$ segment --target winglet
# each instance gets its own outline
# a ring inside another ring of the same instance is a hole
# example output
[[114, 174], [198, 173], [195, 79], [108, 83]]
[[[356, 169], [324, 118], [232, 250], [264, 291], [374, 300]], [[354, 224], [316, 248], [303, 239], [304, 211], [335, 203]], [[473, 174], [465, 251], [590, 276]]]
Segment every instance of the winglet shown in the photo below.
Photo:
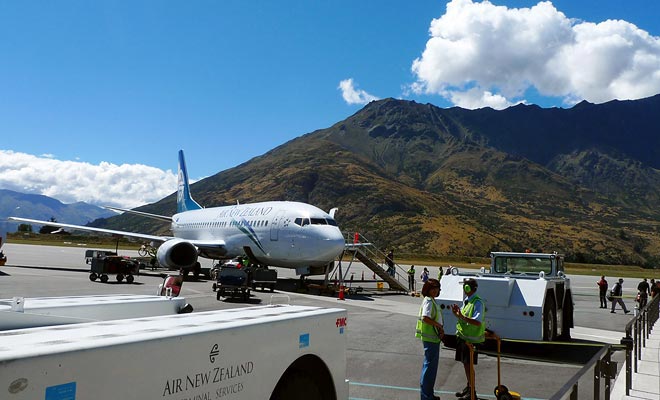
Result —
[[183, 150], [179, 150], [178, 182], [177, 201], [177, 213], [203, 208], [198, 203], [193, 200], [190, 194], [188, 174], [187, 171], [184, 157]]

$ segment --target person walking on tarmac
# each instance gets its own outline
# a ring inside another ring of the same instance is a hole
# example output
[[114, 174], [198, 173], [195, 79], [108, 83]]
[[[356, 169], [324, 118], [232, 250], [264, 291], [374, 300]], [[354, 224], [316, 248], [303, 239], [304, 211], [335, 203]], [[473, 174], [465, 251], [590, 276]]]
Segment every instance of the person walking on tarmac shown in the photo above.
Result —
[[596, 283], [599, 288], [600, 308], [607, 308], [607, 295], [608, 283], [604, 276], [601, 276], [601, 279], [598, 281]]
[[411, 266], [407, 272], [408, 276], [409, 289], [410, 293], [415, 291], [415, 267], [416, 266], [412, 265]]
[[478, 286], [477, 281], [472, 278], [468, 278], [463, 281], [464, 303], [463, 307], [459, 309], [458, 305], [452, 303], [451, 310], [457, 319], [456, 334], [457, 338], [455, 360], [463, 363], [464, 368], [467, 381], [467, 385], [463, 390], [456, 392], [456, 396], [461, 400], [470, 400], [472, 391], [476, 394], [476, 389], [470, 386], [471, 379], [470, 354], [468, 343], [473, 345], [474, 350], [473, 355], [473, 365], [477, 365], [478, 357], [477, 346], [485, 341], [485, 314], [486, 308], [483, 301], [476, 293]]
[[644, 308], [647, 303], [650, 290], [650, 288], [646, 278], [642, 278], [644, 279], [638, 284], [637, 290], [638, 288], [639, 302], [639, 308], [640, 310]]
[[429, 277], [429, 272], [427, 268], [425, 267], [424, 266], [423, 271], [420, 277], [420, 278], [424, 283], [428, 281]]
[[434, 299], [440, 294], [440, 281], [431, 278], [426, 281], [423, 286], [421, 291], [424, 298], [420, 309], [417, 323], [415, 336], [422, 340], [424, 351], [424, 361], [422, 367], [420, 379], [420, 388], [421, 400], [440, 400], [440, 398], [434, 394], [434, 387], [438, 368], [440, 344], [441, 340], [444, 335], [443, 320], [440, 308]]
[[611, 313], [615, 313], [615, 309], [617, 302], [621, 307], [623, 309], [625, 314], [631, 312], [627, 308], [625, 304], [622, 299], [622, 283], [625, 281], [620, 277], [618, 281], [614, 286], [611, 291], [612, 301]]

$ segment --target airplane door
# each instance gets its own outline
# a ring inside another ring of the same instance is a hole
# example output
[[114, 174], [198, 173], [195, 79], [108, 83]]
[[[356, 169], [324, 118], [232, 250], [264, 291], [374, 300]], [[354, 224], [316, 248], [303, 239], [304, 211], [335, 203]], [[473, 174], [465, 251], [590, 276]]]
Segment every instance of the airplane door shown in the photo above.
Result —
[[271, 223], [270, 237], [271, 241], [278, 241], [279, 239], [279, 230], [280, 230], [285, 210], [281, 210], [276, 214]]

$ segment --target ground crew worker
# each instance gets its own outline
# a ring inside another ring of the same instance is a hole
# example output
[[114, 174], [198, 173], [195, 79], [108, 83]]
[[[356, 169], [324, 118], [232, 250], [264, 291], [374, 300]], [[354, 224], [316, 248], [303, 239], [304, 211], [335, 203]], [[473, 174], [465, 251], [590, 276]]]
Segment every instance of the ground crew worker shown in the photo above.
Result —
[[411, 266], [407, 272], [408, 275], [409, 291], [414, 292], [415, 290], [415, 270], [414, 265], [411, 265]]
[[460, 309], [456, 304], [452, 304], [451, 308], [452, 312], [457, 318], [456, 334], [457, 338], [455, 360], [463, 363], [467, 381], [467, 385], [462, 391], [456, 392], [456, 396], [461, 400], [470, 400], [472, 391], [476, 394], [476, 389], [470, 386], [470, 353], [467, 343], [474, 345], [473, 361], [473, 365], [476, 365], [478, 360], [477, 345], [485, 341], [485, 307], [484, 302], [476, 293], [478, 285], [476, 280], [472, 278], [463, 280], [464, 304]]
[[420, 377], [420, 384], [421, 400], [440, 400], [440, 397], [434, 395], [434, 387], [437, 373], [439, 358], [439, 352], [441, 339], [444, 334], [442, 315], [435, 299], [440, 294], [440, 282], [435, 279], [429, 279], [424, 284], [421, 291], [424, 298], [422, 305], [420, 309], [417, 323], [415, 336], [422, 340], [424, 351], [424, 360]]
[[643, 278], [643, 282], [642, 280], [638, 285], [639, 305], [640, 310], [644, 308], [646, 305], [648, 300], [648, 296], [650, 291], [650, 287], [647, 281], [647, 278]]
[[611, 313], [615, 313], [616, 304], [620, 304], [621, 308], [623, 309], [625, 314], [631, 312], [627, 308], [625, 304], [622, 299], [622, 285], [624, 281], [622, 278], [619, 278], [618, 282], [616, 283], [611, 291], [612, 302]]

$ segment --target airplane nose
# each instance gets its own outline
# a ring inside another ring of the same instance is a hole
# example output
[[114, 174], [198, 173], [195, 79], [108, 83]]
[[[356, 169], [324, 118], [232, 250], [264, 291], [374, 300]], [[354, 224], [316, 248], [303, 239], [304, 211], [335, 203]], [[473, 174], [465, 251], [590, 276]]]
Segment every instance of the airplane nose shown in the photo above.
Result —
[[325, 252], [329, 258], [335, 258], [341, 254], [344, 249], [345, 245], [345, 240], [340, 230], [336, 229], [329, 232], [322, 242]]

